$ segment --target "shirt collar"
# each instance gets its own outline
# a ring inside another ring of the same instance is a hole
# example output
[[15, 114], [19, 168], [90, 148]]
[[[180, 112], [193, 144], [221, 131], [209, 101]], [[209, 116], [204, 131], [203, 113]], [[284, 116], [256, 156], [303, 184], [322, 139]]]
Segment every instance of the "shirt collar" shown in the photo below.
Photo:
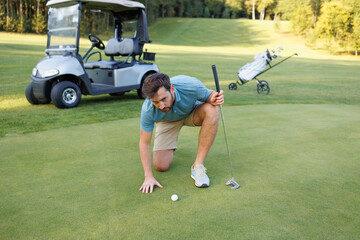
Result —
[[181, 96], [175, 87], [174, 88], [174, 92], [175, 98], [174, 105], [175, 103], [176, 102], [180, 102], [181, 100]]

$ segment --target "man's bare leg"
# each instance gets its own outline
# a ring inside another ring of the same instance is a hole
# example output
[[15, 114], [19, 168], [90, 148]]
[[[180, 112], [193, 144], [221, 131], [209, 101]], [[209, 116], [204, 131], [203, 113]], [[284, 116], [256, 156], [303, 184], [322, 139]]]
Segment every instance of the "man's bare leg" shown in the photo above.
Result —
[[194, 113], [193, 121], [196, 126], [201, 126], [198, 142], [198, 150], [197, 154], [196, 159], [193, 166], [199, 164], [203, 164], [216, 136], [218, 125], [219, 114], [218, 107], [212, 105], [208, 103], [204, 103], [197, 108]]
[[[218, 125], [219, 114], [218, 107], [212, 105], [208, 103], [205, 103], [196, 108], [193, 118], [193, 121], [196, 126], [201, 126], [198, 142], [198, 150], [194, 166], [198, 164], [203, 164], [216, 136]], [[168, 150], [159, 150], [153, 152], [153, 160], [154, 168], [158, 171], [167, 171], [173, 161], [174, 149], [170, 149]]]
[[174, 149], [170, 149], [168, 150], [162, 150], [154, 151], [153, 154], [153, 163], [155, 170], [162, 172], [168, 170], [170, 166], [173, 161]]

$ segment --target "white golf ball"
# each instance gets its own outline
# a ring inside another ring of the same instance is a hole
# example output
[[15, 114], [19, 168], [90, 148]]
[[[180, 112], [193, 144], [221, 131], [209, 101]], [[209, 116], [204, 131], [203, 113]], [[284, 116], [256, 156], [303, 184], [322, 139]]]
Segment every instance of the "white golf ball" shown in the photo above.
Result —
[[178, 196], [175, 194], [174, 193], [171, 197], [172, 202], [173, 201], [177, 201], [178, 200]]

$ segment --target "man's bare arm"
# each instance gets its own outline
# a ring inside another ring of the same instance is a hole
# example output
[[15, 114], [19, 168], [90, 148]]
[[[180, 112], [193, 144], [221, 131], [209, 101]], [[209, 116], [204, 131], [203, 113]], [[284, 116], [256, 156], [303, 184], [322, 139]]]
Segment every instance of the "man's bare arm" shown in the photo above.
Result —
[[161, 188], [163, 187], [156, 181], [156, 180], [153, 175], [153, 173], [151, 163], [151, 146], [152, 132], [146, 132], [140, 129], [140, 137], [139, 148], [140, 156], [144, 172], [145, 179], [142, 185], [139, 190], [140, 191], [144, 193], [152, 193], [155, 185]]

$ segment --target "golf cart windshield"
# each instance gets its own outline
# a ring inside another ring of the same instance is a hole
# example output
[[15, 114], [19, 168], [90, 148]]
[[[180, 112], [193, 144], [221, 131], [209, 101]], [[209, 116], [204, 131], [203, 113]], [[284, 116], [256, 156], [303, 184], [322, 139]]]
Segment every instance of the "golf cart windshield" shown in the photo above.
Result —
[[75, 4], [70, 6], [58, 8], [49, 8], [48, 27], [48, 34], [47, 53], [54, 52], [62, 52], [66, 51], [71, 52], [76, 52], [77, 50], [78, 44], [77, 40], [79, 20], [79, 4]]

